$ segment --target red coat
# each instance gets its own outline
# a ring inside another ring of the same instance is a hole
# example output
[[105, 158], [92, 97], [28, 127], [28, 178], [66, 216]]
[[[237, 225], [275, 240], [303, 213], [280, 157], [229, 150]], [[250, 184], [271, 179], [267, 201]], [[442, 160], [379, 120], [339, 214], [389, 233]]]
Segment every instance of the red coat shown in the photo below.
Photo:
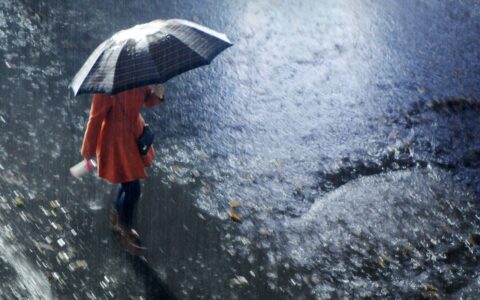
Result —
[[145, 121], [140, 114], [141, 107], [152, 107], [161, 101], [149, 87], [142, 87], [122, 92], [112, 96], [104, 94], [94, 94], [89, 119], [86, 130], [81, 151], [83, 157], [97, 157], [98, 171], [98, 176], [114, 183], [128, 182], [146, 177], [145, 167], [150, 166], [153, 161], [154, 151], [153, 146], [145, 156], [140, 155], [136, 142], [137, 138], [141, 135]]

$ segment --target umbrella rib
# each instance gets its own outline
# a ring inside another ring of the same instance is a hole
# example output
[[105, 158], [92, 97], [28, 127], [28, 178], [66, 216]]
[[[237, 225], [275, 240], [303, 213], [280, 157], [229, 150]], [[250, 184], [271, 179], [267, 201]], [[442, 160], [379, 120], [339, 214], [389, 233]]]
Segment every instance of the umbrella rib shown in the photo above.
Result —
[[[111, 52], [110, 55], [107, 59], [109, 64], [105, 64], [98, 68], [98, 73], [102, 74], [104, 76], [98, 76], [91, 78], [90, 78], [89, 82], [91, 83], [95, 83], [106, 87], [105, 80], [107, 78], [113, 77], [112, 78], [111, 80], [112, 82], [111, 86], [113, 87], [114, 85], [114, 76], [112, 76], [112, 72], [107, 71], [111, 68], [107, 68], [107, 65], [111, 65], [115, 66], [117, 63], [119, 58], [119, 54], [115, 56], [113, 56]], [[120, 45], [120, 49], [123, 49], [127, 41], [125, 41]], [[105, 51], [102, 51], [102, 55], [97, 59], [97, 61], [103, 58]], [[114, 57], [114, 60], [111, 60], [112, 57]]]
[[[129, 40], [127, 40], [122, 47], [122, 49], [117, 57], [117, 60], [115, 64], [116, 66], [114, 69], [114, 81], [112, 87], [112, 91], [117, 89], [116, 88], [116, 87], [124, 85], [125, 82], [128, 82], [128, 80], [118, 80], [118, 74], [122, 73], [118, 71], [126, 68], [129, 65], [123, 62], [122, 63], [126, 66], [122, 68], [122, 64], [118, 64], [118, 60], [119, 60], [121, 56], [123, 51], [128, 51], [128, 49], [124, 46], [126, 46]], [[142, 69], [137, 66], [143, 67], [141, 66], [146, 66], [150, 65], [153, 61], [151, 55], [148, 55], [149, 61], [138, 64], [135, 64], [136, 70], [137, 72]], [[146, 74], [142, 72], [143, 76], [138, 76], [134, 77], [138, 80], [143, 80], [141, 79], [146, 78], [152, 74], [150, 73], [146, 73]], [[159, 76], [158, 71], [159, 70], [154, 70], [156, 71]]]
[[[204, 59], [206, 59], [201, 54], [192, 47], [191, 47], [180, 37], [174, 34], [180, 31], [175, 30], [169, 35], [171, 36], [178, 40], [180, 42], [185, 45], [194, 52], [198, 55]], [[189, 37], [193, 35], [191, 34], [189, 34], [187, 33], [188, 38], [191, 38]]]
[[[169, 49], [173, 49], [177, 48], [176, 45], [171, 45], [168, 47], [156, 50], [152, 52], [150, 52], [151, 55], [149, 56], [154, 56], [158, 54], [163, 51], [168, 51]], [[121, 65], [117, 66], [113, 72], [118, 72], [116, 71], [121, 70], [129, 67], [128, 64], [123, 64], [125, 65]], [[172, 53], [168, 56], [173, 56], [177, 53], [182, 53], [182, 51], [180, 50], [172, 51], [169, 52]], [[148, 62], [143, 62], [135, 65], [141, 67], [147, 65], [150, 63]], [[162, 65], [166, 63], [170, 63], [170, 61], [166, 60], [168, 61], [162, 62]], [[197, 54], [196, 52], [192, 50], [194, 52]], [[199, 56], [203, 58], [203, 57], [199, 55]], [[187, 53], [186, 53], [187, 55], [189, 54]]]
[[216, 38], [216, 39], [221, 40], [226, 43], [231, 44], [230, 40], [228, 38], [225, 34], [222, 33], [207, 27], [187, 20], [179, 19], [172, 19], [165, 21], [171, 26], [176, 26], [180, 25], [188, 27], [198, 31], [198, 32], [205, 33]]
[[[193, 27], [193, 31], [186, 33], [176, 29], [176, 26], [172, 26], [172, 33], [169, 35], [173, 36], [185, 45], [191, 49], [207, 61], [211, 62], [216, 55], [208, 55], [209, 53], [214, 54], [210, 51], [216, 47], [225, 49], [232, 45], [231, 43], [226, 41], [222, 39], [216, 38], [214, 42], [209, 41], [203, 36], [204, 32], [198, 30], [198, 28]], [[194, 40], [194, 42], [202, 41], [201, 45], [197, 48], [189, 45], [188, 40]], [[204, 53], [208, 56], [206, 57], [200, 53]], [[180, 36], [174, 34], [179, 32]], [[198, 35], [199, 37], [195, 37]]]
[[[86, 62], [82, 67], [77, 73], [69, 86], [74, 90], [75, 95], [82, 89], [86, 81], [86, 78], [88, 78], [93, 67], [104, 53], [105, 51], [105, 46], [109, 40], [106, 40], [100, 44], [88, 58]], [[78, 84], [78, 87], [77, 88], [73, 87]], [[80, 81], [79, 83], [76, 81]], [[81, 79], [79, 78], [84, 77]]]

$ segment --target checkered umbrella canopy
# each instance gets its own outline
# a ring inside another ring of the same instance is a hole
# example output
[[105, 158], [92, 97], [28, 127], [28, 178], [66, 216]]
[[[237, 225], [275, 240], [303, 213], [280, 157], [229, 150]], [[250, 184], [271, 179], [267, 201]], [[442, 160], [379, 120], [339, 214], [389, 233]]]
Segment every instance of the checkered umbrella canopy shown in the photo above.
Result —
[[208, 28], [189, 21], [177, 19], [169, 20], [156, 20], [149, 23], [139, 25], [118, 32], [98, 46], [90, 56], [75, 76], [70, 85], [74, 95], [85, 93], [101, 93], [114, 94], [125, 90], [150, 84], [162, 83], [179, 74], [198, 67], [209, 64], [220, 52], [233, 45], [225, 35]]

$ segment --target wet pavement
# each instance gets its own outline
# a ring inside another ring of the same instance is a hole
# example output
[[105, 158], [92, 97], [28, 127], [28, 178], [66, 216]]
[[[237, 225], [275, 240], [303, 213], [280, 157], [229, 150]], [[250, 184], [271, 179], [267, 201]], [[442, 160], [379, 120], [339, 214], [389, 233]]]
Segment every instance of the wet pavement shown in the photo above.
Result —
[[[479, 205], [480, 129], [479, 45], [480, 5], [473, 1], [250, 1], [242, 2], [209, 0], [202, 3], [173, 1], [62, 1], [0, 1], [0, 196], [0, 237], [1, 299], [357, 299], [369, 298], [428, 299], [475, 299], [479, 289], [480, 218]], [[90, 104], [89, 96], [70, 97], [66, 86], [93, 49], [115, 31], [158, 18], [186, 18], [226, 33], [235, 45], [216, 58], [212, 64], [182, 75], [167, 82], [167, 103], [143, 114], [156, 130], [157, 159], [144, 184], [135, 225], [149, 248], [143, 260], [123, 252], [108, 226], [108, 213], [116, 188], [92, 176], [78, 182], [68, 174], [68, 168], [81, 159], [79, 151]], [[233, 222], [227, 213], [236, 212], [241, 222]]]

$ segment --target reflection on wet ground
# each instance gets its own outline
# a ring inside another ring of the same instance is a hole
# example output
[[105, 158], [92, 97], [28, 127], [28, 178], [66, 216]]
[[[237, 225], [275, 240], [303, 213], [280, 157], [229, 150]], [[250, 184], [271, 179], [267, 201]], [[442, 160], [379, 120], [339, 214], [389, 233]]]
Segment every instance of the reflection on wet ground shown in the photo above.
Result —
[[152, 269], [148, 262], [140, 257], [136, 256], [132, 256], [130, 257], [133, 268], [137, 277], [143, 278], [144, 283], [145, 295], [145, 299], [159, 299], [172, 300], [177, 299], [173, 293], [169, 289], [162, 281], [156, 271]]
[[[60, 299], [156, 299], [160, 298], [259, 299], [318, 298], [475, 298], [478, 287], [478, 255], [480, 239], [478, 208], [479, 127], [478, 38], [480, 6], [474, 1], [315, 1], [249, 1], [240, 3], [210, 0], [203, 3], [170, 1], [85, 1], [80, 5], [74, 1], [0, 1], [0, 126], [2, 133], [0, 148], [0, 187], [2, 292], [1, 297]], [[77, 182], [68, 175], [68, 167], [80, 160], [79, 149], [89, 107], [89, 96], [70, 98], [66, 85], [93, 48], [116, 31], [154, 18], [188, 18], [228, 34], [235, 44], [210, 65], [167, 82], [167, 103], [158, 109], [145, 112], [145, 118], [157, 128], [157, 160], [145, 182], [136, 225], [149, 248], [144, 260], [130, 257], [119, 248], [108, 226], [107, 216], [115, 188], [92, 177]], [[233, 210], [241, 222], [233, 222], [227, 214]]]

